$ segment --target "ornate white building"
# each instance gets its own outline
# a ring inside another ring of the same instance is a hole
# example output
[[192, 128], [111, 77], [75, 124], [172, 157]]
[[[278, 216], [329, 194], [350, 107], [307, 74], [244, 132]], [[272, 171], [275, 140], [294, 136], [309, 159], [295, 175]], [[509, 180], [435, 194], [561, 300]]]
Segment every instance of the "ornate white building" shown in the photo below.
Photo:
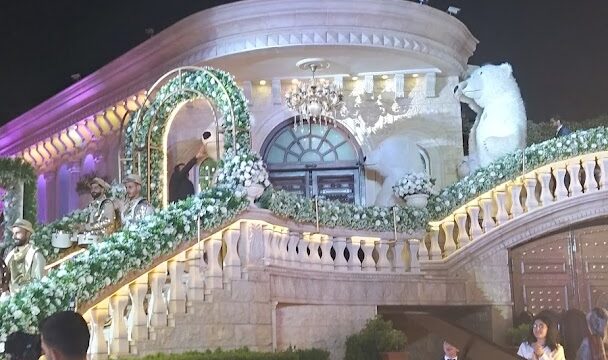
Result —
[[[382, 176], [364, 165], [364, 159], [384, 140], [393, 136], [407, 136], [419, 153], [418, 157], [441, 187], [456, 180], [456, 166], [463, 155], [460, 107], [452, 92], [478, 42], [457, 18], [439, 10], [412, 2], [397, 0], [352, 1], [345, 7], [342, 1], [293, 2], [253, 0], [238, 2], [203, 11], [183, 19], [60, 93], [15, 119], [0, 129], [0, 155], [21, 155], [38, 169], [39, 220], [45, 223], [87, 203], [74, 190], [80, 176], [93, 172], [115, 179], [119, 178], [120, 131], [145, 100], [146, 91], [166, 72], [183, 66], [211, 66], [231, 72], [245, 91], [254, 123], [252, 128], [253, 146], [269, 164], [273, 185], [309, 196], [320, 195], [360, 204], [374, 204], [382, 183]], [[311, 73], [297, 68], [296, 63], [303, 58], [323, 58], [331, 67], [317, 72], [317, 77], [343, 88], [346, 112], [337, 118], [337, 126], [305, 126], [293, 129], [294, 114], [285, 105], [284, 95], [299, 81], [308, 81]], [[203, 131], [213, 128], [213, 110], [206, 101], [198, 100], [187, 104], [175, 115], [168, 142], [169, 170], [178, 162], [185, 162], [196, 153]], [[203, 170], [192, 174], [195, 181]]]

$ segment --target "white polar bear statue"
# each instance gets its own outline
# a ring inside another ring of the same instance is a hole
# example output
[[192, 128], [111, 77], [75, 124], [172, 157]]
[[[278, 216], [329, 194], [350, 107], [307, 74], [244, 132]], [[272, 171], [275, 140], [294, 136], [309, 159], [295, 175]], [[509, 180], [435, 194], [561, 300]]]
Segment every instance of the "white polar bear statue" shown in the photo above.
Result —
[[473, 71], [467, 79], [459, 83], [454, 90], [456, 97], [462, 102], [468, 104], [471, 109], [477, 113], [477, 117], [469, 135], [469, 150], [468, 167], [471, 173], [478, 168], [486, 166], [498, 158], [517, 149], [523, 149], [526, 144], [526, 125], [527, 119], [524, 104], [516, 81], [512, 73], [512, 68], [510, 64], [504, 63], [500, 65], [484, 65]]
[[425, 172], [424, 164], [421, 159], [419, 150], [414, 140], [405, 136], [393, 136], [384, 140], [372, 151], [365, 158], [365, 164], [366, 168], [373, 170], [380, 174], [384, 179], [381, 189], [376, 198], [374, 205], [383, 206], [390, 206], [401, 202], [400, 198], [394, 194], [392, 187], [408, 172]]

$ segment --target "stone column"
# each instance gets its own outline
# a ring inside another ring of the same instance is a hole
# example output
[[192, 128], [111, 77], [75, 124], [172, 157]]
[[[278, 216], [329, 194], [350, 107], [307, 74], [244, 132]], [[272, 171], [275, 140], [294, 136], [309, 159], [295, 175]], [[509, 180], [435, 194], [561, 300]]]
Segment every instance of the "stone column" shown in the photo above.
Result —
[[57, 215], [57, 210], [56, 195], [57, 191], [56, 172], [54, 171], [48, 171], [43, 174], [44, 179], [46, 188], [46, 213], [45, 219], [40, 219], [47, 223], [56, 219]]
[[75, 210], [79, 208], [79, 196], [76, 190], [76, 185], [80, 177], [81, 167], [79, 162], [72, 162], [68, 164], [69, 181], [68, 182], [68, 194], [60, 194], [59, 196], [68, 196], [68, 214]]

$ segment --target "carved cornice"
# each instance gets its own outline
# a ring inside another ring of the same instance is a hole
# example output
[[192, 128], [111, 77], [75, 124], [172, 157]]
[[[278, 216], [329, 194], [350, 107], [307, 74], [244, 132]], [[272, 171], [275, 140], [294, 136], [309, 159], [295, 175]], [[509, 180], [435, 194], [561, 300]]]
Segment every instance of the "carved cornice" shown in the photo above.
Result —
[[346, 6], [343, 0], [327, 0], [312, 2], [287, 2], [279, 0], [248, 0], [213, 8], [190, 16], [136, 47], [112, 62], [2, 127], [0, 132], [7, 135], [0, 137], [0, 154], [4, 155], [16, 153], [31, 145], [148, 87], [161, 75], [178, 66], [197, 65], [209, 60], [263, 49], [308, 46], [370, 47], [404, 52], [404, 56], [415, 56], [436, 64], [444, 73], [459, 74], [465, 70], [467, 61], [475, 49], [477, 42], [463, 23], [454, 17], [430, 7], [400, 0], [352, 0]]

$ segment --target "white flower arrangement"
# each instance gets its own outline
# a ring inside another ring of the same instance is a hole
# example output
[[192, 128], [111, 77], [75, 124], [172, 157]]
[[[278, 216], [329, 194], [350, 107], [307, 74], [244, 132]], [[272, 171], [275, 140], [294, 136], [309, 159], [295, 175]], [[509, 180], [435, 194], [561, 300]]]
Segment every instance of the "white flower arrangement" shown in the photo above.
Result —
[[396, 195], [402, 198], [408, 195], [420, 194], [424, 194], [431, 195], [435, 193], [434, 189], [435, 179], [429, 177], [427, 173], [422, 172], [420, 173], [408, 173], [404, 176], [393, 186], [393, 190]]
[[217, 182], [218, 186], [228, 188], [234, 190], [237, 196], [245, 196], [247, 188], [255, 184], [261, 185], [265, 188], [270, 186], [269, 176], [264, 163], [257, 154], [252, 152], [245, 154], [240, 154], [226, 157], [220, 167], [217, 174]]

